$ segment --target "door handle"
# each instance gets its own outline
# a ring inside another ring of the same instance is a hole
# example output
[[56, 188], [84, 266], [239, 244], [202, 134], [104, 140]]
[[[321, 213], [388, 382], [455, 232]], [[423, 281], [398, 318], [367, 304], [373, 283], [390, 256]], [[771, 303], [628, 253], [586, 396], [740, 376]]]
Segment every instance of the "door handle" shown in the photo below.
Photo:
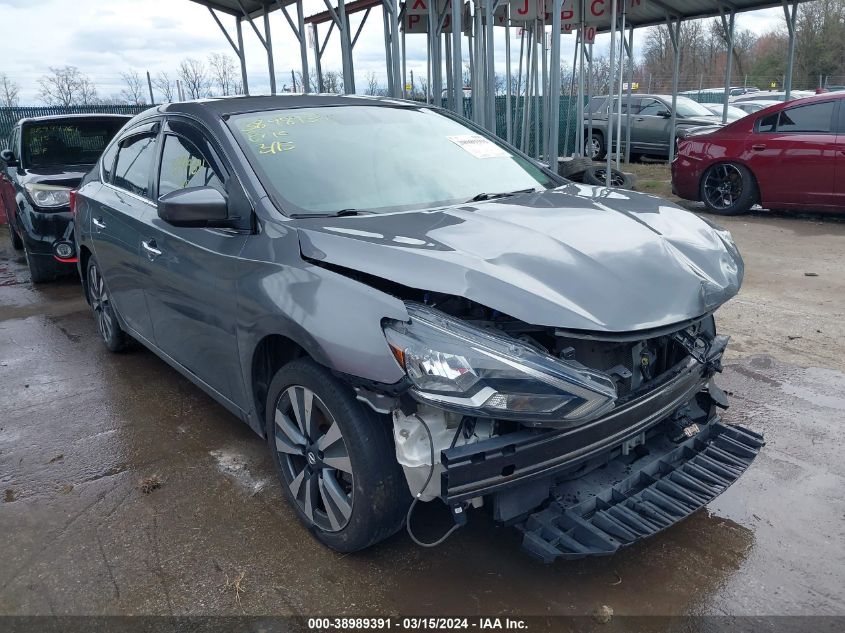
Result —
[[156, 242], [153, 238], [148, 241], [142, 241], [142, 246], [146, 252], [148, 257], [151, 261], [162, 254], [162, 251], [157, 248]]
[[642, 117], [637, 117], [635, 120], [639, 122], [645, 121], [644, 120], [644, 118]]
[[764, 144], [753, 144], [752, 146], [752, 150], [757, 151], [762, 151], [766, 149], [766, 145]]
[[92, 223], [98, 230], [102, 230], [106, 228], [106, 224], [100, 219], [94, 218], [92, 218]]

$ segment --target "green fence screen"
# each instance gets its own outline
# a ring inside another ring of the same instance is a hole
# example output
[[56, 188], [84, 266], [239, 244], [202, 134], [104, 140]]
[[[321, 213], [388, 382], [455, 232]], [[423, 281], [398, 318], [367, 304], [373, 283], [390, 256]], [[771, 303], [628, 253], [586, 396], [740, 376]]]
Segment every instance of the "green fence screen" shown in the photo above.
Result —
[[0, 108], [0, 148], [5, 148], [8, 143], [8, 137], [13, 126], [22, 118], [57, 115], [94, 113], [101, 114], [119, 114], [136, 115], [151, 106], [111, 105], [95, 105], [93, 106], [82, 106], [28, 107]]

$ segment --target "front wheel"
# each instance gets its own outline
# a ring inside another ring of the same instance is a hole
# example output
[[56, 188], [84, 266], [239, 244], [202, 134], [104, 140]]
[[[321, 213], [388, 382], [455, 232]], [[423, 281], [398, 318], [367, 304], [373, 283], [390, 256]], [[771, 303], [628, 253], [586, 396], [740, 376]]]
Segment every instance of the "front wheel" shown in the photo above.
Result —
[[594, 132], [587, 142], [586, 152], [588, 157], [594, 160], [602, 160], [606, 155], [606, 150], [604, 138], [602, 134], [597, 132]]
[[411, 497], [401, 468], [397, 462], [388, 420], [363, 407], [355, 398], [351, 389], [325, 369], [309, 359], [298, 359], [283, 367], [274, 378], [268, 392], [266, 420], [267, 437], [285, 495], [300, 519], [322, 543], [339, 552], [352, 552], [366, 548], [390, 536], [401, 528]]
[[19, 251], [23, 249], [23, 242], [15, 230], [10, 219], [7, 227], [9, 231], [9, 236], [12, 247], [14, 250]]
[[95, 259], [91, 257], [88, 262], [86, 272], [86, 288], [89, 303], [91, 307], [102, 339], [107, 348], [112, 352], [119, 352], [124, 350], [127, 346], [129, 338], [120, 325], [104, 279]]
[[38, 285], [56, 279], [57, 275], [57, 269], [47, 257], [31, 254], [25, 243], [23, 243], [24, 254], [29, 271], [32, 283]]
[[731, 163], [722, 163], [710, 166], [705, 172], [702, 178], [700, 188], [700, 196], [708, 210], [714, 213], [724, 215], [737, 215], [746, 213], [757, 200], [758, 194], [756, 184], [750, 171], [745, 166]]

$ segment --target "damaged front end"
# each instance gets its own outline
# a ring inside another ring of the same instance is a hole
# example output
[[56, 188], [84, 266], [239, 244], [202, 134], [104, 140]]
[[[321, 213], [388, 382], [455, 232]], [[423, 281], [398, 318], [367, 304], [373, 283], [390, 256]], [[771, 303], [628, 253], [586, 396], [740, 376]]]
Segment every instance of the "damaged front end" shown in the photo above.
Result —
[[[717, 335], [711, 314], [676, 325], [632, 333], [595, 333], [529, 325], [460, 297], [426, 295], [423, 302], [406, 301], [409, 322], [385, 321], [384, 332], [396, 359], [407, 373], [407, 391], [381, 405], [392, 414], [397, 459], [404, 469], [412, 494], [423, 502], [440, 498], [460, 516], [463, 507], [491, 502], [495, 520], [521, 526], [527, 550], [545, 560], [608, 553], [684, 518], [719, 494], [743, 472], [763, 443], [758, 435], [721, 424], [717, 409], [727, 407], [727, 398], [712, 380], [719, 370], [728, 337]], [[605, 473], [624, 473], [628, 477], [607, 478]]]

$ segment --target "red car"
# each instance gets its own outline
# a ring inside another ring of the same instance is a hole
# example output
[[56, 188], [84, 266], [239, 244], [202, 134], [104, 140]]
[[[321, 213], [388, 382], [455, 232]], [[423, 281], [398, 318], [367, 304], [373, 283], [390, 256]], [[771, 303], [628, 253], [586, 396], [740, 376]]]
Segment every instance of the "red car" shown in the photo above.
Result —
[[746, 213], [755, 203], [770, 208], [845, 212], [845, 93], [827, 93], [815, 96], [777, 104], [747, 116], [721, 128], [691, 134], [679, 141], [677, 154], [671, 166], [673, 191], [682, 198], [704, 202], [710, 212], [728, 215]]

